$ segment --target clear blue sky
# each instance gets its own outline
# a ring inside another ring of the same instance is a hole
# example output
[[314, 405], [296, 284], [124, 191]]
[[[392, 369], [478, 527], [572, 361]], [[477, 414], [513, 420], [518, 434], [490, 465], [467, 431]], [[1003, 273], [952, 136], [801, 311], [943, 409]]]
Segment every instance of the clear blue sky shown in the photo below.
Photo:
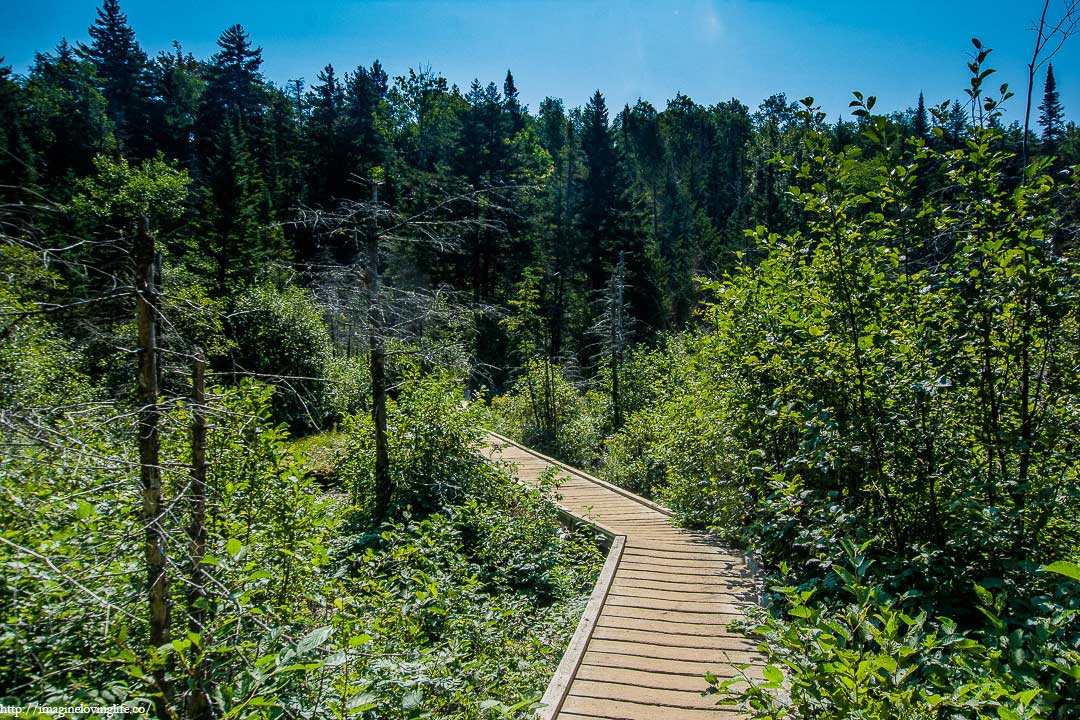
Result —
[[[767, 95], [783, 91], [794, 99], [812, 94], [833, 119], [846, 111], [851, 89], [877, 95], [883, 111], [913, 106], [921, 89], [929, 102], [960, 97], [968, 79], [965, 64], [973, 35], [995, 50], [990, 63], [998, 69], [995, 86], [1006, 80], [1017, 93], [1007, 119], [1020, 117], [1026, 65], [1033, 40], [1031, 25], [1042, 5], [1038, 0], [939, 0], [935, 2], [798, 0], [674, 0], [670, 2], [576, 2], [569, 0], [413, 0], [218, 0], [121, 0], [143, 47], [153, 54], [178, 40], [198, 57], [208, 57], [222, 28], [239, 21], [264, 49], [264, 73], [279, 86], [294, 77], [311, 81], [327, 61], [341, 72], [378, 58], [392, 76], [426, 64], [463, 88], [475, 77], [500, 83], [511, 67], [524, 102], [534, 110], [545, 95], [561, 96], [569, 107], [583, 104], [594, 89], [600, 88], [614, 110], [642, 96], [660, 107], [678, 91], [706, 105], [737, 96], [753, 108]], [[61, 37], [82, 41], [95, 15], [96, 0], [8, 0], [0, 4], [0, 52], [18, 73], [26, 71], [35, 50], [52, 49]], [[1055, 72], [1068, 120], [1080, 119], [1080, 36], [1055, 59]]]

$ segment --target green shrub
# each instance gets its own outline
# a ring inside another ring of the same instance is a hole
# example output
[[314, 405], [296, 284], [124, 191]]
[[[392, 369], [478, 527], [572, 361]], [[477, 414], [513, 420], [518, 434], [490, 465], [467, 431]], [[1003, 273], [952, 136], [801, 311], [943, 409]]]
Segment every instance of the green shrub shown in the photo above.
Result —
[[1077, 608], [1032, 615], [1025, 628], [1008, 629], [998, 617], [1004, 603], [979, 586], [979, 609], [992, 623], [982, 634], [962, 631], [955, 621], [917, 609], [917, 594], [892, 595], [874, 582], [868, 570], [874, 562], [846, 540], [842, 545], [845, 558], [831, 567], [840, 582], [838, 596], [817, 597], [814, 590], [788, 586], [775, 587], [778, 603], [772, 613], [759, 608], [739, 627], [762, 638], [760, 648], [768, 656], [762, 679], [746, 675], [723, 681], [709, 675], [710, 692], [722, 694], [721, 704], [737, 704], [754, 720], [777, 718], [839, 720], [862, 718], [970, 718], [974, 720], [1069, 717], [1078, 707], [1060, 695], [1080, 674], [1079, 656], [1073, 643], [1080, 626]]
[[323, 309], [309, 292], [291, 285], [280, 288], [264, 283], [250, 288], [240, 295], [229, 318], [229, 325], [235, 346], [232, 358], [232, 371], [248, 373], [275, 386], [273, 406], [275, 420], [286, 423], [295, 431], [308, 431], [321, 428], [328, 412], [328, 393], [325, 380], [332, 353], [331, 340], [323, 318]]

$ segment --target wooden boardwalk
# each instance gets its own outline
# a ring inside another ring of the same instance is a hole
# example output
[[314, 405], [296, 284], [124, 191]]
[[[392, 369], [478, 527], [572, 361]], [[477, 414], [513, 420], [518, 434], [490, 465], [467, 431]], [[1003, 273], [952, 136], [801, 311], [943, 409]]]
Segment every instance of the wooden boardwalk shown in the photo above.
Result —
[[733, 708], [715, 706], [716, 698], [700, 695], [707, 686], [702, 676], [709, 670], [720, 678], [738, 675], [735, 664], [748, 663], [754, 666], [747, 674], [760, 675], [761, 657], [750, 640], [729, 631], [726, 624], [740, 616], [740, 607], [754, 601], [754, 583], [743, 558], [721, 547], [710, 535], [672, 527], [668, 510], [500, 437], [491, 435], [492, 457], [514, 463], [520, 480], [531, 483], [552, 466], [559, 469], [560, 506], [571, 515], [592, 522], [613, 537], [609, 555], [587, 609], [545, 695], [541, 718], [552, 720], [723, 720], [740, 717]]

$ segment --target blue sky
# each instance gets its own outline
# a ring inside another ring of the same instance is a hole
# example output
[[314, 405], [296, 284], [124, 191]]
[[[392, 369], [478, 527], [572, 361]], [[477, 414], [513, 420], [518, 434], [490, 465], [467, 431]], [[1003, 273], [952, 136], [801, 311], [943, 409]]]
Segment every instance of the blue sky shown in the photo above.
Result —
[[[176, 39], [201, 58], [211, 55], [220, 30], [240, 21], [264, 50], [264, 73], [278, 85], [296, 77], [312, 81], [327, 61], [341, 72], [379, 58], [392, 76], [425, 64], [465, 88], [474, 77], [500, 82], [511, 67], [523, 101], [535, 110], [544, 95], [561, 96], [568, 106], [580, 105], [599, 87], [614, 109], [643, 97], [660, 107], [678, 91], [706, 105], [737, 96], [753, 108], [773, 92], [786, 92], [792, 99], [813, 95], [832, 119], [846, 112], [851, 90], [878, 95], [880, 110], [902, 109], [914, 105], [920, 90], [930, 102], [960, 97], [967, 82], [966, 62], [974, 35], [994, 50], [990, 64], [998, 69], [995, 85], [1007, 80], [1017, 93], [1007, 119], [1021, 117], [1021, 99], [1033, 38], [1030, 27], [1042, 6], [1038, 0], [993, 1], [941, 0], [937, 2], [772, 0], [674, 0], [670, 2], [573, 2], [569, 0], [412, 0], [255, 0], [217, 1], [121, 0], [143, 47], [154, 54]], [[9, 0], [0, 4], [0, 52], [18, 73], [26, 71], [35, 50], [51, 49], [62, 38], [84, 40], [98, 0]], [[1080, 40], [1077, 36], [1055, 60], [1055, 71], [1068, 120], [1080, 119]]]

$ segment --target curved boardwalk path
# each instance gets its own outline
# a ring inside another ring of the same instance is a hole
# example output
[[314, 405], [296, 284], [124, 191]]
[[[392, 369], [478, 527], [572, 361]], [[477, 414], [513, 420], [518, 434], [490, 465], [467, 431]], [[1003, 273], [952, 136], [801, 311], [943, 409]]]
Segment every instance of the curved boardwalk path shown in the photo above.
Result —
[[719, 677], [736, 676], [735, 663], [751, 663], [750, 675], [758, 675], [762, 659], [748, 639], [728, 631], [727, 624], [740, 616], [740, 607], [755, 601], [753, 580], [743, 558], [723, 549], [710, 535], [672, 527], [668, 511], [644, 499], [564, 465], [499, 436], [489, 436], [493, 458], [512, 462], [522, 482], [535, 482], [542, 472], [554, 466], [559, 470], [560, 506], [572, 515], [588, 520], [614, 537], [610, 551], [593, 596], [543, 700], [542, 718], [565, 720], [723, 720], [740, 717], [733, 708], [715, 706], [716, 698], [700, 695], [707, 686], [702, 676], [709, 670]]

